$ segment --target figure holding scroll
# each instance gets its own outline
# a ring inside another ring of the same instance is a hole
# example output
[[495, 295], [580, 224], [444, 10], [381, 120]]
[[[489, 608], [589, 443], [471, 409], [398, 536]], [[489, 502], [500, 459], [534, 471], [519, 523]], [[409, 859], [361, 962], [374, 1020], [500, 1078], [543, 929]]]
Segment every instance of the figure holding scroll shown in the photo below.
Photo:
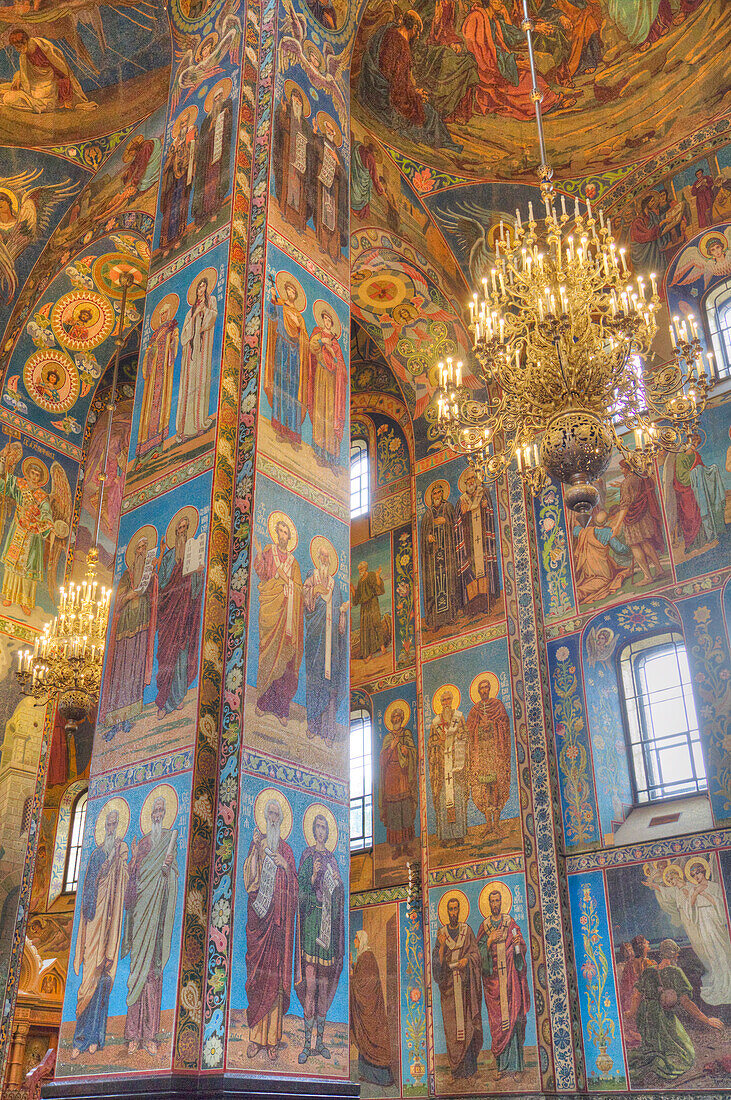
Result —
[[196, 680], [199, 663], [199, 643], [203, 586], [205, 574], [203, 563], [198, 560], [198, 541], [195, 537], [199, 520], [198, 510], [192, 505], [185, 505], [170, 520], [163, 544], [158, 573], [159, 597], [157, 624], [158, 645], [157, 650], [157, 705], [159, 718], [182, 709], [188, 689]]
[[253, 1058], [263, 1050], [270, 1061], [275, 1061], [281, 1044], [283, 1019], [289, 1009], [291, 988], [295, 917], [297, 905], [297, 869], [292, 849], [286, 841], [292, 826], [292, 811], [284, 793], [269, 787], [258, 795], [254, 806], [255, 831], [243, 868], [243, 882], [248, 895], [246, 967], [247, 1021], [249, 1029], [248, 1057]]
[[527, 975], [527, 948], [519, 927], [510, 914], [512, 895], [507, 885], [501, 882], [490, 882], [483, 888], [480, 898], [480, 907], [485, 917], [477, 937], [482, 963], [482, 978], [492, 1044], [491, 1049], [497, 1064], [498, 1073], [518, 1074], [525, 1068], [523, 1051], [527, 1016], [530, 1006], [530, 997]]
[[459, 709], [460, 693], [456, 685], [445, 685], [435, 693], [432, 705], [435, 713], [430, 729], [428, 743], [428, 759], [438, 838], [449, 846], [463, 842], [467, 832], [467, 810], [469, 795], [469, 733], [462, 713]]
[[480, 982], [480, 955], [474, 933], [467, 923], [470, 902], [461, 890], [452, 890], [440, 899], [438, 910], [440, 925], [433, 954], [432, 971], [440, 992], [444, 1035], [453, 1080], [473, 1077], [477, 1071], [477, 1059], [483, 1043]]

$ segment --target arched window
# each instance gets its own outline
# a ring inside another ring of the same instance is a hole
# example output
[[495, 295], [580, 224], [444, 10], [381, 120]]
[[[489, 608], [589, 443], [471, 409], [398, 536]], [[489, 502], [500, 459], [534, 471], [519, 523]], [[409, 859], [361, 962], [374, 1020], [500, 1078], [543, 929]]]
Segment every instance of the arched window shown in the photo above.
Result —
[[369, 471], [368, 448], [366, 440], [357, 436], [351, 443], [350, 455], [351, 467], [351, 518], [356, 518], [367, 514], [369, 509]]
[[629, 753], [632, 766], [636, 803], [644, 803], [698, 793], [708, 789], [686, 651], [682, 635], [674, 631], [633, 641], [622, 649], [619, 660], [620, 676], [624, 700]]
[[78, 889], [79, 874], [85, 822], [87, 807], [87, 793], [85, 789], [77, 798], [73, 807], [63, 886], [63, 893], [72, 893]]
[[712, 289], [705, 299], [704, 306], [708, 330], [713, 346], [715, 369], [718, 378], [731, 378], [731, 277], [719, 285]]
[[358, 850], [372, 846], [373, 840], [372, 809], [372, 725], [370, 712], [362, 707], [358, 707], [351, 710], [350, 725], [350, 832], [351, 850]]

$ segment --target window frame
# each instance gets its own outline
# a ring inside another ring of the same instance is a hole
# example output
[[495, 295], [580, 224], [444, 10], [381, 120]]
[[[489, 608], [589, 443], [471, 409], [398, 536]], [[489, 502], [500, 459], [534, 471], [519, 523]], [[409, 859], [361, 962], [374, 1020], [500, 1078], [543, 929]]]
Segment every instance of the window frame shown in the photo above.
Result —
[[[350, 487], [351, 491], [350, 500], [350, 515], [351, 521], [359, 519], [369, 515], [371, 507], [370, 462], [370, 450], [369, 441], [365, 434], [359, 432], [351, 438], [350, 449]], [[358, 506], [356, 510], [353, 509], [354, 492], [354, 461], [358, 461], [362, 467], [357, 476], [358, 487], [357, 491], [358, 499]]]
[[[703, 299], [701, 308], [708, 343], [713, 353], [713, 381], [722, 383], [731, 381], [731, 275], [721, 283], [709, 289]], [[722, 329], [719, 314], [724, 307], [729, 314], [728, 325]], [[728, 339], [723, 338], [724, 332], [728, 334]], [[720, 298], [720, 307], [717, 303]]]
[[[350, 849], [351, 854], [370, 850], [374, 847], [373, 828], [373, 798], [374, 794], [373, 771], [373, 718], [371, 712], [362, 702], [357, 701], [351, 704], [349, 727], [349, 737], [350, 759], [349, 773], [351, 784], [350, 791], [349, 816]], [[352, 771], [354, 759], [362, 761], [363, 793], [354, 796], [352, 786]], [[360, 723], [363, 730], [361, 742], [364, 751], [354, 758], [353, 749], [353, 732], [356, 723]], [[353, 837], [353, 812], [360, 807], [361, 834]], [[369, 751], [365, 752], [366, 732], [369, 738]]]
[[[616, 671], [620, 697], [622, 720], [633, 801], [633, 808], [656, 806], [686, 798], [708, 797], [708, 782], [697, 710], [688, 660], [685, 638], [681, 631], [671, 629], [626, 639], [616, 655]], [[668, 736], [686, 738], [692, 770], [692, 778], [677, 781], [676, 786], [688, 786], [695, 781], [695, 789], [667, 790], [668, 784], [660, 777], [655, 780], [651, 753], [658, 753], [656, 736], [647, 736], [648, 708], [652, 719], [652, 704], [643, 693], [637, 670], [638, 665], [646, 663], [648, 654], [671, 649], [677, 654], [679, 649], [683, 649], [688, 667], [688, 681], [683, 679], [682, 669], [678, 666], [679, 682], [672, 684], [681, 691], [686, 717], [686, 731]], [[628, 698], [624, 669], [626, 663], [634, 694]], [[702, 776], [698, 771], [694, 745], [697, 745], [703, 767]], [[637, 762], [639, 758], [643, 771], [643, 786], [638, 781]], [[688, 695], [692, 703], [694, 713], [688, 714]], [[637, 729], [639, 737], [633, 742], [632, 727]], [[634, 711], [634, 716], [630, 715], [630, 706]]]
[[[78, 793], [73, 803], [71, 811], [61, 894], [66, 896], [78, 893], [85, 826], [88, 807], [88, 787]], [[69, 874], [72, 855], [75, 856], [74, 879], [73, 884], [69, 886]], [[80, 814], [81, 820], [77, 837], [76, 830], [76, 823]], [[80, 810], [80, 805], [83, 799], [83, 806]]]

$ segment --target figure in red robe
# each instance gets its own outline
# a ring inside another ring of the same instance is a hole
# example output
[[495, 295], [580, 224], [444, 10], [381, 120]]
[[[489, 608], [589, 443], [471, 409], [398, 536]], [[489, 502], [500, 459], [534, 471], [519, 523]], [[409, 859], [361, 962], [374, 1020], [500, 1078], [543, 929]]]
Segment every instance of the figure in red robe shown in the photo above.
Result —
[[203, 568], [184, 574], [185, 550], [189, 535], [190, 521], [184, 513], [174, 528], [175, 545], [164, 550], [160, 562], [158, 576], [159, 587], [157, 667], [157, 696], [158, 718], [182, 708], [188, 689], [198, 676], [199, 644], [204, 573]]
[[488, 899], [490, 912], [481, 925], [477, 939], [482, 961], [483, 988], [492, 1043], [491, 1048], [499, 1073], [518, 1073], [524, 1071], [524, 1045], [527, 1015], [530, 1007], [530, 997], [527, 975], [527, 951], [525, 942], [517, 923], [507, 912], [503, 913], [503, 891], [497, 887], [489, 893]]

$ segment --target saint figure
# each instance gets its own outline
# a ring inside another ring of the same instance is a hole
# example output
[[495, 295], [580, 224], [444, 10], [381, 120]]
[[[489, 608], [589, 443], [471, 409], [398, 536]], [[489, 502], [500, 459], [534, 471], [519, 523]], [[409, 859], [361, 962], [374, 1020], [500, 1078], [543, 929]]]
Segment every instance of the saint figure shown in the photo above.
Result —
[[391, 1065], [390, 1031], [378, 962], [369, 944], [367, 932], [360, 930], [354, 936], [354, 947], [356, 956], [350, 977], [350, 1026], [351, 1040], [358, 1048], [358, 1080], [388, 1088], [394, 1081]]
[[11, 82], [0, 84], [0, 105], [40, 114], [65, 108], [79, 110], [94, 110], [98, 105], [88, 100], [78, 80], [73, 73], [62, 51], [49, 40], [38, 36], [30, 37], [26, 31], [20, 28], [12, 28], [7, 41], [19, 54], [19, 71], [14, 74]]
[[306, 677], [307, 734], [310, 738], [318, 736], [331, 745], [336, 737], [336, 713], [346, 691], [349, 658], [346, 630], [347, 601], [343, 603], [340, 584], [337, 579], [338, 559], [336, 551], [327, 540], [321, 539], [313, 555], [317, 559], [314, 570], [305, 581], [303, 589], [304, 617], [304, 654]]
[[301, 569], [288, 546], [296, 544], [296, 535], [285, 518], [274, 518], [274, 541], [261, 550], [255, 539], [254, 568], [259, 578], [259, 656], [257, 680], [258, 698], [255, 713], [260, 717], [266, 713], [275, 714], [283, 727], [287, 724], [292, 700], [296, 692], [303, 653], [303, 603]]
[[610, 526], [606, 510], [599, 508], [593, 514], [586, 528], [576, 523], [573, 530], [573, 551], [577, 597], [580, 602], [599, 601], [613, 595], [621, 589], [625, 580], [631, 576], [632, 568], [626, 564], [630, 557], [629, 548], [615, 535], [620, 523], [615, 520]]
[[291, 991], [295, 917], [297, 906], [297, 869], [292, 849], [282, 836], [283, 812], [278, 798], [270, 797], [264, 808], [265, 832], [256, 827], [243, 868], [243, 881], [248, 897], [246, 932], [246, 966], [247, 1022], [249, 1029], [248, 1057], [252, 1058], [264, 1048], [270, 1061], [276, 1058], [282, 1039], [283, 1020], [289, 1009]]
[[407, 851], [415, 836], [415, 820], [418, 792], [418, 773], [417, 752], [412, 731], [405, 726], [406, 707], [398, 700], [387, 709], [384, 720], [387, 730], [379, 755], [379, 816], [386, 829], [387, 842], [397, 857]]
[[231, 97], [226, 98], [224, 88], [219, 84], [214, 90], [211, 110], [201, 125], [196, 158], [192, 211], [196, 228], [200, 228], [217, 217], [230, 190], [230, 150], [231, 144], [233, 107]]
[[332, 309], [325, 302], [318, 302], [313, 309], [317, 324], [310, 337], [308, 365], [307, 407], [312, 425], [312, 440], [317, 462], [334, 468], [340, 465], [340, 454], [346, 415], [346, 398], [348, 391], [348, 374], [338, 337], [341, 330], [340, 322]]
[[462, 606], [461, 588], [457, 565], [457, 555], [455, 537], [456, 519], [454, 506], [447, 500], [443, 484], [437, 481], [426, 494], [426, 511], [421, 524], [421, 549], [426, 622], [433, 632], [453, 623]]
[[314, 156], [312, 128], [308, 120], [311, 109], [309, 103], [297, 85], [293, 85], [289, 96], [285, 95], [276, 110], [272, 159], [275, 192], [282, 216], [291, 227], [303, 232], [311, 213], [308, 189], [312, 161]]
[[385, 592], [381, 566], [374, 572], [370, 571], [366, 561], [361, 561], [358, 566], [359, 579], [356, 586], [351, 585], [351, 603], [353, 607], [360, 607], [360, 658], [366, 662], [376, 653], [386, 654], [386, 647], [384, 643], [383, 626], [378, 597]]
[[160, 209], [162, 213], [162, 220], [159, 246], [165, 256], [183, 237], [187, 228], [189, 204], [194, 172], [195, 156], [195, 128], [188, 134], [185, 125], [185, 116], [180, 116], [174, 124], [171, 143], [164, 158], [160, 199]]
[[453, 1080], [471, 1078], [477, 1071], [477, 1058], [483, 1043], [480, 979], [481, 971], [480, 953], [474, 933], [467, 923], [460, 921], [460, 900], [453, 896], [447, 903], [448, 922], [440, 926], [433, 954], [432, 967], [433, 977], [439, 988], [444, 1033], [449, 1064]]
[[629, 548], [635, 565], [639, 567], [641, 574], [640, 583], [645, 584], [653, 580], [651, 569], [656, 569], [655, 577], [663, 575], [663, 568], [658, 555], [665, 550], [662, 515], [653, 478], [636, 473], [626, 459], [621, 459], [619, 463], [625, 477], [620, 486], [619, 510], [613, 525], [621, 535], [623, 541]]
[[165, 797], [156, 797], [152, 805], [150, 831], [138, 843], [136, 836], [132, 841], [129, 877], [125, 900], [126, 917], [122, 942], [122, 957], [129, 955], [130, 963], [127, 998], [127, 1012], [124, 1035], [129, 1054], [143, 1046], [153, 1056], [158, 1054], [158, 1035], [160, 1030], [163, 971], [170, 955], [176, 904], [178, 869], [177, 861], [178, 831], [162, 828], [166, 810]]
[[501, 890], [495, 889], [488, 894], [489, 913], [481, 925], [477, 938], [482, 962], [482, 978], [492, 1044], [491, 1048], [499, 1073], [520, 1073], [525, 1068], [523, 1051], [527, 1016], [530, 1006], [530, 995], [527, 976], [527, 948], [520, 929], [508, 912], [503, 912], [503, 896]]
[[510, 794], [511, 770], [511, 733], [509, 716], [503, 702], [495, 696], [491, 698], [491, 677], [486, 677], [478, 682], [477, 688], [479, 699], [472, 707], [467, 718], [467, 726], [469, 733], [470, 785], [473, 802], [486, 819], [485, 837], [498, 837], [501, 814]]
[[119, 810], [111, 807], [105, 817], [103, 838], [91, 853], [84, 878], [81, 897], [81, 912], [75, 947], [74, 970], [77, 975], [83, 967], [83, 975], [77, 996], [76, 1019], [71, 1056], [74, 1060], [83, 1051], [95, 1052], [105, 1046], [109, 1000], [117, 969], [122, 932], [125, 894], [128, 882], [128, 845], [116, 835], [119, 828]]
[[500, 585], [493, 508], [489, 492], [471, 468], [464, 474], [464, 488], [456, 508], [456, 546], [462, 601], [465, 611], [470, 615], [489, 612], [500, 592]]
[[190, 520], [187, 513], [171, 524], [174, 530], [174, 546], [166, 547], [164, 541], [158, 570], [157, 661], [157, 691], [156, 704], [160, 718], [182, 708], [188, 690], [197, 677], [199, 664], [199, 643], [203, 588], [205, 579], [203, 566], [185, 573], [185, 552], [190, 533]]
[[26, 615], [30, 615], [36, 605], [37, 584], [44, 578], [44, 562], [45, 544], [54, 531], [54, 522], [49, 495], [45, 489], [49, 474], [47, 467], [39, 458], [29, 457], [22, 462], [22, 477], [14, 473], [20, 454], [13, 450], [14, 461], [9, 463], [10, 451], [9, 447], [0, 482], [3, 501], [15, 506], [0, 557], [4, 570], [2, 585], [2, 602], [5, 607], [18, 603]]
[[[264, 387], [272, 412], [272, 424], [276, 432], [297, 447], [301, 443], [301, 425], [306, 411], [307, 391], [307, 367], [309, 351], [309, 337], [301, 311], [304, 307], [304, 293], [298, 283], [285, 272], [280, 274], [276, 288], [272, 288], [267, 310], [268, 316]], [[277, 291], [281, 283], [281, 292]]]
[[170, 419], [175, 358], [179, 345], [179, 327], [170, 303], [165, 301], [160, 304], [156, 326], [153, 331], [142, 361], [143, 390], [136, 453], [140, 459], [149, 452], [163, 443], [167, 437]]
[[454, 694], [452, 688], [446, 688], [438, 692], [440, 710], [432, 721], [428, 741], [428, 759], [438, 838], [448, 845], [462, 844], [467, 833], [467, 808], [469, 796], [469, 734], [461, 711], [454, 708]]
[[313, 218], [317, 240], [322, 251], [326, 253], [335, 264], [339, 261], [343, 247], [347, 244], [349, 229], [348, 194], [347, 173], [339, 147], [343, 142], [334, 121], [321, 111], [318, 116], [320, 131], [314, 142], [313, 173], [314, 193]]
[[716, 189], [712, 177], [704, 173], [703, 168], [699, 167], [695, 173], [695, 180], [691, 187], [691, 193], [695, 199], [697, 211], [698, 225], [699, 229], [710, 226], [713, 220], [712, 216], [713, 204]]
[[213, 278], [203, 275], [195, 283], [194, 300], [185, 317], [182, 330], [182, 350], [176, 421], [177, 441], [184, 441], [208, 430], [216, 418], [209, 414], [214, 334], [217, 317], [217, 300], [212, 291]]

